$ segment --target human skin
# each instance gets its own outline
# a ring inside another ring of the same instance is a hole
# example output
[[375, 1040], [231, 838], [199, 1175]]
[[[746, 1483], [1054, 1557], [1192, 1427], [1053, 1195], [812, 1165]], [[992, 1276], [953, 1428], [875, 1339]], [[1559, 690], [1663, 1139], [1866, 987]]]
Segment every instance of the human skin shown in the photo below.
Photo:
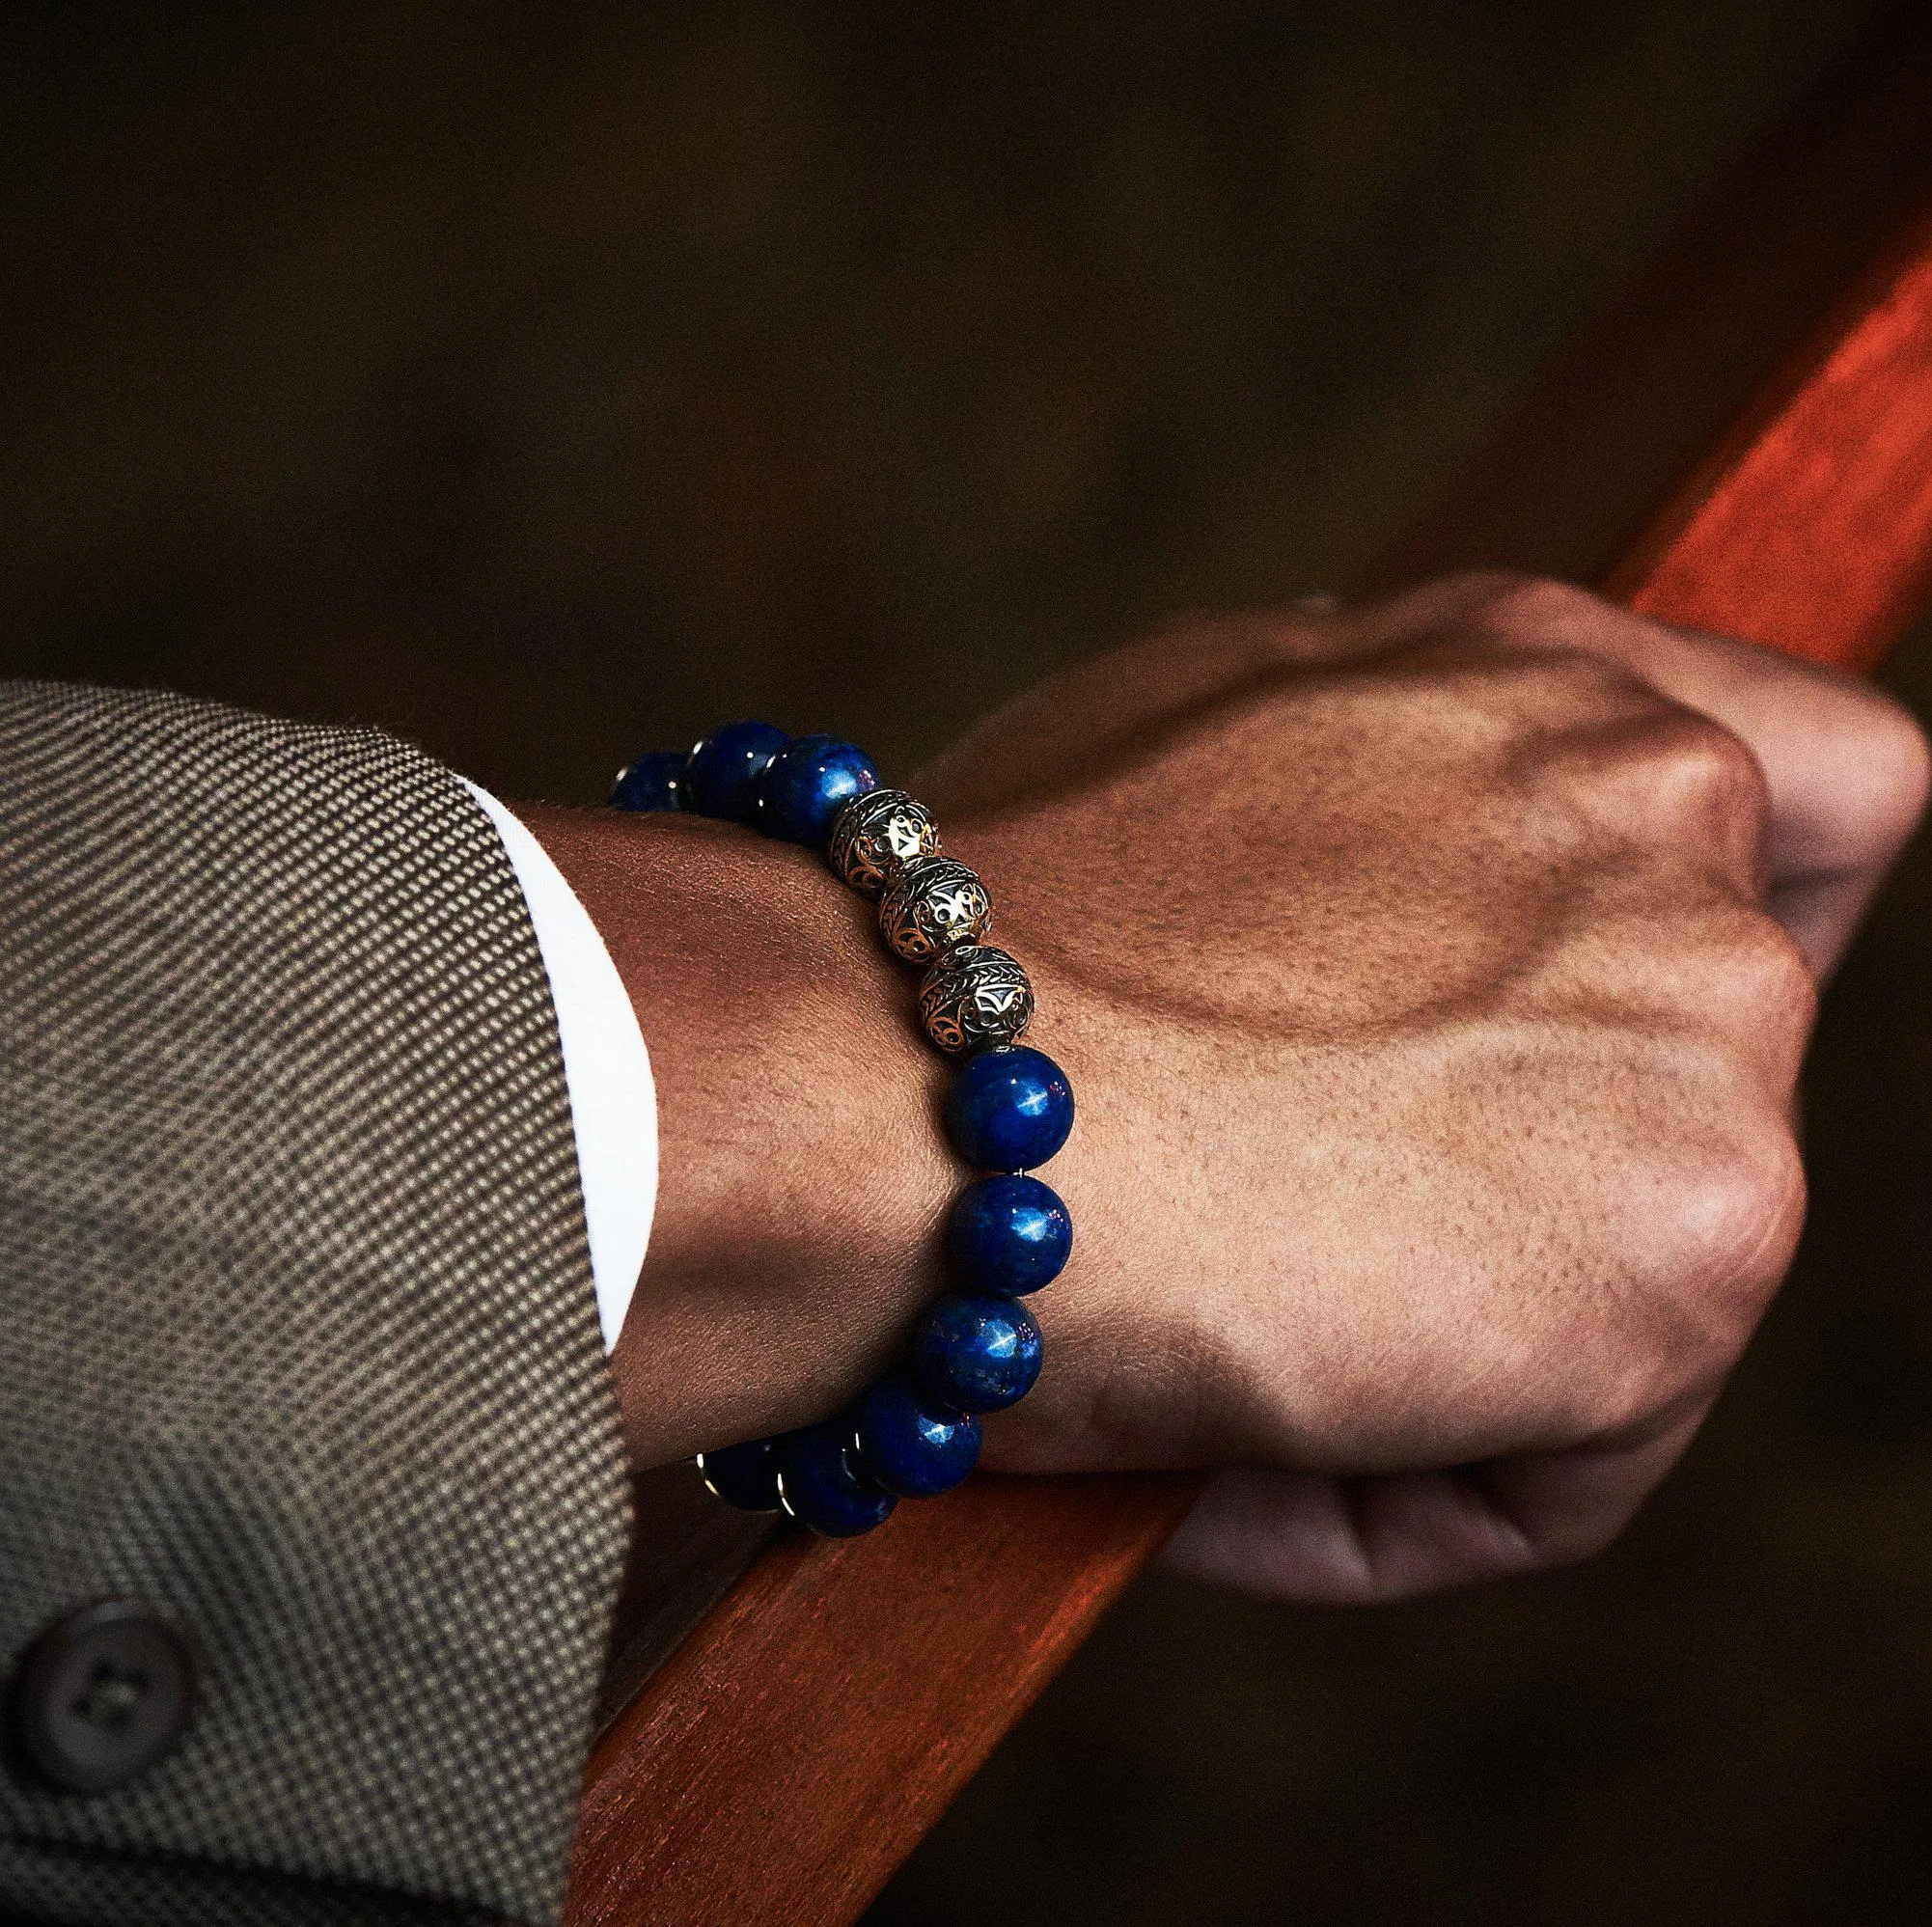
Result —
[[[1045, 1172], [1074, 1212], [1075, 1259], [1036, 1299], [1048, 1366], [1029, 1399], [987, 1422], [985, 1464], [1008, 1472], [1223, 1467], [1169, 1551], [1181, 1569], [1277, 1597], [1376, 1600], [1584, 1556], [1611, 1538], [1689, 1441], [1786, 1270], [1804, 1215], [1793, 1092], [1821, 980], [1924, 804], [1928, 757], [1916, 726], [1880, 693], [1744, 646], [1665, 628], [1557, 584], [1460, 577], [1361, 609], [1200, 620], [1057, 675], [978, 727], [912, 784], [994, 895], [998, 940], [1027, 963], [1040, 998], [1034, 1041], [1067, 1067], [1081, 1107], [1074, 1139]], [[527, 817], [599, 923], [638, 1008], [659, 1084], [662, 1185], [650, 1250], [614, 1363], [633, 1457], [642, 1465], [826, 1416], [891, 1362], [939, 1282], [938, 1230], [960, 1177], [937, 1122], [947, 1070], [917, 1035], [909, 977], [882, 956], [867, 905], [808, 854], [699, 819], [532, 809]]]

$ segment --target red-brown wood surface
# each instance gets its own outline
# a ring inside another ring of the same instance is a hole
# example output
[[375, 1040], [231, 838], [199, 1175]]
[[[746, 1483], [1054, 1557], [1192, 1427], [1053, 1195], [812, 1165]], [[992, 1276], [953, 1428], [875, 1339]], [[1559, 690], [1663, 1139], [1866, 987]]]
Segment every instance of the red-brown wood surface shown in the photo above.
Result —
[[1913, 223], [1735, 429], [1693, 474], [1609, 577], [1606, 588], [1638, 609], [1674, 622], [1733, 634], [1813, 660], [1863, 669], [1873, 665], [1932, 589], [1932, 213]]
[[980, 1479], [939, 1500], [901, 1508], [887, 1531], [850, 1542], [787, 1539], [769, 1551], [650, 1682], [593, 1752], [572, 1873], [570, 1927], [644, 1922], [811, 1926], [853, 1918], [1178, 1520], [1195, 1484], [1187, 1478]]
[[1380, 590], [1455, 567], [1504, 566], [1596, 582], [1630, 557], [1634, 534], [1650, 523], [1673, 483], [1725, 437], [1793, 346], [1852, 287], [1932, 192], [1932, 11], [1919, 0], [1901, 0], [1884, 11], [1838, 63], [1691, 208], [1646, 267], [1556, 355], [1463, 474], [1356, 587]]
[[[572, 1876], [571, 1927], [619, 1922], [775, 1923], [804, 1927], [851, 1920], [1175, 1523], [1192, 1488], [1188, 1479], [983, 1480], [937, 1503], [902, 1508], [887, 1531], [847, 1544], [789, 1540], [766, 1555], [663, 1666], [598, 1744], [590, 1765]], [[1915, 221], [1673, 492], [1609, 578], [1635, 605], [1669, 619], [1744, 635], [1819, 660], [1860, 665], [1872, 659], [1926, 589], [1932, 551], [1932, 227]]]

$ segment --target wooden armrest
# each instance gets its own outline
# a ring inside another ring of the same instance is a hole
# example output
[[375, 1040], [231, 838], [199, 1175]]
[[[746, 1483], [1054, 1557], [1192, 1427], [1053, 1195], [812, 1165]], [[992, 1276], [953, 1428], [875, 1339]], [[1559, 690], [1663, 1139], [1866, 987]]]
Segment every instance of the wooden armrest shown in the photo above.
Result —
[[[1932, 214], [1918, 209], [1932, 181], [1932, 28], [1901, 8], [1687, 228], [1660, 271], [1543, 388], [1454, 500], [1379, 573], [1383, 583], [1451, 565], [1494, 562], [1588, 575], [1648, 614], [1759, 641], [1821, 662], [1868, 667], [1932, 590]], [[809, 1926], [853, 1919], [1184, 1512], [1197, 1484], [1185, 1477], [1017, 1480], [981, 1477], [944, 1500], [906, 1508], [875, 1537], [840, 1543], [786, 1537], [763, 1555], [609, 1726], [591, 1757], [571, 1879], [570, 1927], [641, 1920]]]

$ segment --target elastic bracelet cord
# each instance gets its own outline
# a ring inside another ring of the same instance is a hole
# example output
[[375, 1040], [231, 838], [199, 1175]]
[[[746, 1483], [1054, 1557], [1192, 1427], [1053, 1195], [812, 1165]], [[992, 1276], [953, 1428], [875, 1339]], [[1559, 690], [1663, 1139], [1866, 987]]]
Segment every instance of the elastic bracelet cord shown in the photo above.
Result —
[[952, 1206], [945, 1244], [954, 1289], [931, 1304], [915, 1326], [907, 1366], [869, 1388], [843, 1415], [795, 1431], [700, 1453], [697, 1464], [712, 1493], [741, 1510], [782, 1510], [821, 1535], [853, 1536], [882, 1524], [902, 1498], [931, 1498], [959, 1484], [975, 1466], [982, 1442], [979, 1415], [1016, 1404], [1034, 1386], [1042, 1364], [1042, 1335], [1022, 1299], [1058, 1277], [1072, 1251], [1072, 1219], [1060, 1196], [1030, 1172], [1061, 1149], [1073, 1127], [1074, 1102], [1067, 1077], [1048, 1056], [1018, 1043], [1035, 1011], [1032, 983], [1016, 959], [982, 941], [992, 919], [989, 894], [973, 869], [944, 854], [930, 812], [902, 790], [881, 787], [871, 761], [854, 746], [822, 734], [793, 738], [772, 725], [741, 721], [714, 730], [686, 755], [655, 751], [633, 759], [616, 778], [612, 804], [631, 812], [680, 811], [735, 821], [822, 852], [842, 881], [878, 901], [878, 928], [895, 956], [924, 971], [917, 1003], [927, 1037], [962, 1064], [944, 1110], [948, 1134], [962, 1158], [980, 1172]]

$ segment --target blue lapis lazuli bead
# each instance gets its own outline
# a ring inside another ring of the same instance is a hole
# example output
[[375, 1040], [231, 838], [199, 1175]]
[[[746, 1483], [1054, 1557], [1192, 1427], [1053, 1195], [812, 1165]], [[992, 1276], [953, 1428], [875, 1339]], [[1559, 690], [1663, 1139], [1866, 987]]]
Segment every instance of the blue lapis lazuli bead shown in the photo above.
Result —
[[961, 1483], [975, 1467], [980, 1447], [981, 1429], [975, 1416], [939, 1405], [906, 1378], [895, 1375], [872, 1387], [860, 1401], [852, 1418], [861, 1468], [887, 1490], [905, 1498], [932, 1498]]
[[913, 1348], [916, 1374], [923, 1390], [943, 1405], [974, 1414], [1002, 1409], [1017, 1402], [1033, 1388], [1041, 1368], [1043, 1344], [1039, 1329], [1022, 1303], [1010, 1297], [987, 1294], [944, 1296], [926, 1310], [915, 1331]]
[[827, 1422], [788, 1434], [781, 1441], [777, 1456], [779, 1493], [786, 1512], [816, 1533], [829, 1537], [854, 1537], [881, 1525], [897, 1506], [897, 1499], [856, 1466], [851, 1425]]
[[973, 1291], [1023, 1295], [1050, 1283], [1065, 1266], [1072, 1249], [1073, 1229], [1070, 1214], [1060, 1195], [1035, 1177], [1019, 1174], [1001, 1174], [978, 1180], [961, 1191], [950, 1215], [948, 1244], [953, 1277]]
[[968, 1060], [957, 1075], [946, 1104], [946, 1120], [951, 1140], [967, 1162], [986, 1171], [1024, 1172], [1049, 1160], [1065, 1142], [1074, 1122], [1074, 1102], [1070, 1085], [1062, 1068], [1041, 1052], [1023, 1045], [983, 1052]]
[[642, 753], [617, 774], [610, 799], [612, 807], [636, 813], [681, 810], [687, 756], [680, 752], [654, 751]]
[[697, 1465], [706, 1486], [720, 1499], [738, 1509], [749, 1511], [775, 1511], [781, 1506], [778, 1479], [778, 1453], [784, 1435], [748, 1442], [698, 1454]]
[[846, 805], [879, 786], [876, 770], [863, 752], [850, 744], [823, 734], [796, 738], [771, 761], [759, 780], [757, 824], [766, 835], [824, 850], [834, 823]]
[[701, 814], [751, 824], [756, 820], [759, 781], [775, 757], [791, 741], [787, 732], [773, 725], [756, 721], [743, 721], [726, 725], [702, 739], [688, 755], [682, 806]]

